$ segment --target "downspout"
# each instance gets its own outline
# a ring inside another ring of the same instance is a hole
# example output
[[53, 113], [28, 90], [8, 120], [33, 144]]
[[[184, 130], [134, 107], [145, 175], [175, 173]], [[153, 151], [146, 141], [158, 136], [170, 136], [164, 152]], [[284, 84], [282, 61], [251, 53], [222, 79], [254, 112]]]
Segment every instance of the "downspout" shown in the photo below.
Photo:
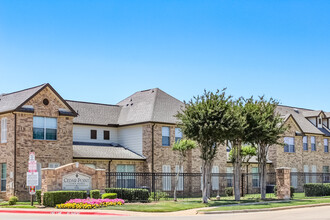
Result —
[[111, 188], [111, 179], [110, 174], [111, 170], [110, 167], [111, 169], [111, 164], [112, 160], [109, 160], [108, 165], [108, 187]]
[[152, 127], [152, 168], [151, 166], [152, 174], [152, 192], [154, 192], [154, 201], [156, 196], [155, 189], [155, 181], [154, 166], [154, 128], [155, 124], [153, 124]]
[[17, 118], [15, 112], [14, 114], [14, 181], [13, 185], [14, 195], [16, 195], [16, 166], [17, 168], [16, 163], [17, 158], [16, 154], [17, 150], [16, 151], [17, 147], [17, 141], [16, 143], [17, 131], [16, 129], [17, 125]]

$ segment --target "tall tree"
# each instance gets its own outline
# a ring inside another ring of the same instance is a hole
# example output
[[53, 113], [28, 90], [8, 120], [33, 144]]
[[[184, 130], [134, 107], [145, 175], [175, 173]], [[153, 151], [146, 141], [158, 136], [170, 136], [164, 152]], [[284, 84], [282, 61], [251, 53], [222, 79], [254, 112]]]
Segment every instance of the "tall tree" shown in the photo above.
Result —
[[178, 164], [179, 169], [177, 170], [175, 182], [174, 197], [174, 201], [177, 201], [177, 193], [179, 182], [179, 177], [181, 170], [181, 168], [186, 158], [188, 152], [193, 149], [197, 147], [197, 146], [196, 142], [188, 139], [182, 139], [182, 140], [175, 142], [172, 148], [174, 151], [178, 152], [179, 157]]
[[202, 187], [203, 203], [208, 203], [208, 197], [207, 193], [210, 188], [211, 173], [212, 165], [218, 149], [219, 144], [223, 144], [227, 138], [228, 128], [231, 122], [230, 111], [230, 102], [231, 96], [226, 96], [225, 90], [220, 91], [214, 92], [216, 93], [204, 91], [203, 95], [195, 97], [188, 102], [185, 102], [185, 105], [181, 112], [176, 115], [179, 120], [182, 131], [186, 137], [197, 142], [199, 148], [201, 153], [200, 157], [202, 160]]
[[280, 144], [279, 140], [287, 128], [284, 124], [282, 118], [279, 113], [276, 113], [276, 107], [278, 106], [278, 102], [272, 98], [267, 101], [262, 95], [258, 100], [254, 100], [252, 97], [246, 100], [245, 107], [247, 113], [246, 117], [250, 132], [247, 137], [250, 143], [254, 143], [257, 147], [258, 162], [259, 166], [260, 182], [260, 186], [261, 198], [264, 199], [266, 198], [266, 178], [267, 172], [266, 167], [268, 150], [271, 145]]

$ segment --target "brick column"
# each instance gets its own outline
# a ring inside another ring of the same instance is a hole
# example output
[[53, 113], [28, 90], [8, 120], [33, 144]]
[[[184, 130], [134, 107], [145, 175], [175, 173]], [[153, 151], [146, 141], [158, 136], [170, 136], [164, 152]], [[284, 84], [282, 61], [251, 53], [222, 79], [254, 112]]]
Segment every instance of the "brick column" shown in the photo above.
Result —
[[276, 171], [276, 179], [277, 191], [277, 195], [278, 199], [290, 199], [290, 168], [287, 168], [283, 167], [281, 168], [277, 168]]

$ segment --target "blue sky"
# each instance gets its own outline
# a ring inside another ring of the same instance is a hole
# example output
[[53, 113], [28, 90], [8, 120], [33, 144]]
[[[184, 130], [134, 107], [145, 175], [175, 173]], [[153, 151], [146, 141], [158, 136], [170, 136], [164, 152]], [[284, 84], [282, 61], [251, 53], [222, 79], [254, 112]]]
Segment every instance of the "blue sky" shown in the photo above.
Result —
[[63, 0], [44, 1], [24, 0], [0, 0], [0, 93], [10, 92], [48, 82], [66, 99], [79, 100], [114, 104], [138, 90], [158, 87], [181, 100], [188, 100], [194, 95], [201, 94], [204, 89], [211, 90], [221, 89], [227, 86], [229, 93], [237, 97], [241, 96], [264, 95], [278, 99], [282, 104], [330, 111], [329, 93], [330, 81], [330, 1], [279, 0], [267, 1], [217, 1], [169, 0], [159, 1]]

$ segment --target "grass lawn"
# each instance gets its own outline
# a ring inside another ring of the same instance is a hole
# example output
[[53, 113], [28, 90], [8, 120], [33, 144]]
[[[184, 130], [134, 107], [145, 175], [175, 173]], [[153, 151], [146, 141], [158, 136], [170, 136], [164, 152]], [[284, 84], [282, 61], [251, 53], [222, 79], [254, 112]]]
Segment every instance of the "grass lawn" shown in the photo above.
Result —
[[35, 206], [31, 206], [31, 203], [29, 202], [17, 202], [16, 205], [9, 205], [8, 202], [1, 202], [0, 204], [0, 208], [36, 208]]
[[208, 212], [211, 211], [222, 211], [237, 210], [256, 209], [274, 208], [279, 207], [295, 206], [302, 205], [319, 204], [326, 203], [330, 203], [330, 198], [321, 198], [317, 199], [308, 199], [292, 200], [284, 202], [272, 203], [253, 204], [249, 205], [247, 204], [235, 206], [226, 206], [214, 208], [213, 209], [203, 210]]
[[185, 210], [197, 208], [199, 208], [217, 206], [235, 204], [246, 203], [251, 202], [255, 202], [258, 200], [247, 199], [249, 200], [242, 200], [238, 202], [231, 200], [210, 201], [207, 205], [202, 203], [200, 198], [198, 199], [193, 199], [179, 200], [178, 202], [170, 201], [172, 200], [147, 203], [126, 203], [125, 205], [121, 206], [111, 206], [102, 208], [100, 209], [113, 210], [124, 210], [128, 211], [149, 212], [169, 212]]

